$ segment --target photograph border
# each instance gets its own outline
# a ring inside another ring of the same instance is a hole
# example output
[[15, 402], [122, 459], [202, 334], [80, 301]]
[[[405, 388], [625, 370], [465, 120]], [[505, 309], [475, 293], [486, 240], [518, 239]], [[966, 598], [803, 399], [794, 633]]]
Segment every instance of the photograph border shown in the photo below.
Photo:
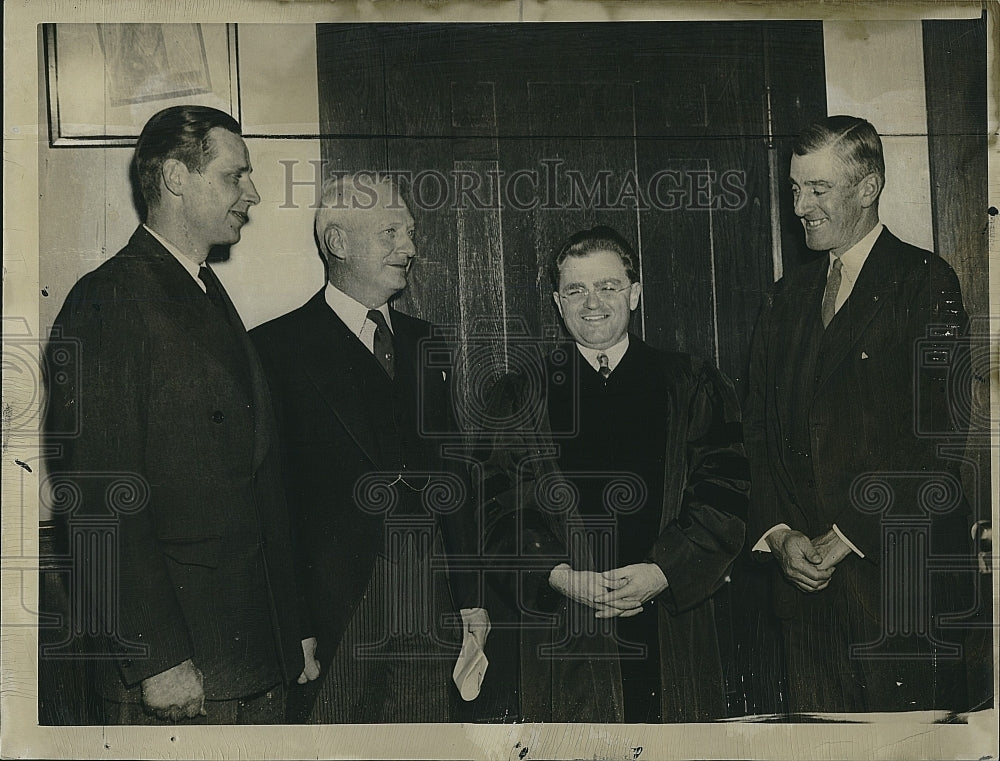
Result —
[[[40, 727], [37, 723], [37, 623], [31, 602], [38, 594], [37, 484], [26, 464], [42, 453], [38, 440], [9, 429], [7, 420], [28, 418], [40, 409], [37, 374], [7, 372], [7, 356], [12, 350], [34, 351], [37, 360], [44, 338], [38, 330], [38, 142], [48, 140], [48, 126], [40, 119], [37, 92], [38, 27], [45, 22], [87, 23], [96, 17], [125, 22], [186, 21], [193, 17], [200, 23], [317, 23], [359, 21], [532, 21], [715, 20], [967, 18], [987, 9], [988, 128], [991, 135], [988, 202], [993, 211], [999, 206], [997, 77], [998, 7], [994, 0], [982, 2], [698, 3], [679, 4], [628, 2], [616, 7], [558, 0], [552, 2], [343, 4], [239, 0], [170, 8], [146, 1], [111, 2], [43, 0], [5, 8], [5, 88], [4, 371], [2, 619], [0, 630], [0, 700], [3, 758], [488, 758], [492, 759], [585, 758], [630, 759], [636, 746], [648, 748], [643, 758], [824, 758], [997, 758], [996, 704], [964, 724], [936, 725], [887, 719], [884, 723], [828, 725], [752, 723], [736, 719], [720, 724], [642, 727], [607, 725], [403, 725], [236, 727]], [[1000, 268], [990, 267], [991, 408], [994, 422], [998, 419], [997, 355], [1000, 336]], [[128, 146], [135, 137], [95, 136], [51, 145]], [[1000, 261], [1000, 222], [993, 215], [987, 220], [991, 262]], [[1000, 492], [998, 433], [994, 427], [991, 451], [993, 494]], [[995, 555], [992, 578], [994, 604], [1000, 597]], [[238, 68], [231, 68], [236, 82], [235, 103], [240, 110]], [[231, 67], [237, 67], [235, 34], [230, 49]]]

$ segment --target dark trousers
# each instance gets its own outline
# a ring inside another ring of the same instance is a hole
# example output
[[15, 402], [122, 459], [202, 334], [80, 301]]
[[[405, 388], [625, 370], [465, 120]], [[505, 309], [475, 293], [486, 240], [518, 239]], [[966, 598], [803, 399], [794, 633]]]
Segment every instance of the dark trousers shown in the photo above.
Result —
[[364, 596], [349, 625], [329, 666], [325, 663], [317, 697], [308, 719], [309, 723], [425, 723], [450, 721], [451, 674], [459, 651], [459, 627], [451, 631], [440, 625], [440, 614], [450, 612], [450, 595], [444, 573], [431, 573], [430, 559], [416, 556], [410, 547], [401, 553], [396, 563], [378, 555]]
[[[878, 567], [850, 555], [838, 567], [829, 587], [815, 594], [801, 596], [798, 614], [782, 621], [788, 675], [788, 708], [790, 712], [888, 712], [961, 708], [964, 704], [964, 666], [961, 657], [947, 653], [949, 647], [936, 645], [927, 637], [887, 638], [883, 622], [886, 599]], [[907, 603], [912, 611], [918, 609], [918, 600], [912, 600]], [[852, 652], [852, 646], [865, 646], [866, 652]], [[931, 629], [931, 637], [941, 638], [940, 632]], [[892, 595], [906, 594], [906, 590], [894, 589]]]
[[228, 724], [235, 725], [278, 724], [284, 722], [285, 704], [285, 687], [279, 684], [268, 690], [254, 695], [232, 700], [206, 700], [204, 706], [207, 715], [175, 722], [161, 720], [147, 714], [141, 703], [104, 700], [105, 723], [111, 725], [219, 725]]

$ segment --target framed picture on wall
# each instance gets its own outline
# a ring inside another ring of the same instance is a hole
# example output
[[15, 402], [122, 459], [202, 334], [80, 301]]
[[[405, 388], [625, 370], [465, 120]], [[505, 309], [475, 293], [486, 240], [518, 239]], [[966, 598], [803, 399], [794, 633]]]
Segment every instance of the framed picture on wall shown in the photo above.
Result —
[[216, 107], [240, 119], [240, 106], [236, 24], [97, 23], [89, 24], [60, 23], [44, 25], [50, 143], [54, 146], [104, 146], [133, 144], [147, 119], [161, 109], [183, 102]]

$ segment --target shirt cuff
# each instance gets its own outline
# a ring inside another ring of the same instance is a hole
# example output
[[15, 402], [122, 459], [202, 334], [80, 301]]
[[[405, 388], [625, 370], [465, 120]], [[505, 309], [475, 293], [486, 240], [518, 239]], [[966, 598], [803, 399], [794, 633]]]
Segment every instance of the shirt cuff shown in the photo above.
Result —
[[971, 532], [971, 536], [974, 542], [979, 541], [982, 536], [983, 529], [991, 526], [991, 520], [979, 520], [972, 525]]
[[832, 524], [832, 529], [843, 542], [856, 554], [861, 558], [865, 557], [864, 553], [855, 546], [841, 531], [836, 524]]
[[771, 549], [769, 545], [766, 541], [767, 536], [780, 529], [791, 529], [787, 524], [782, 523], [774, 526], [762, 535], [755, 545], [753, 546], [751, 551], [758, 552], [771, 552]]

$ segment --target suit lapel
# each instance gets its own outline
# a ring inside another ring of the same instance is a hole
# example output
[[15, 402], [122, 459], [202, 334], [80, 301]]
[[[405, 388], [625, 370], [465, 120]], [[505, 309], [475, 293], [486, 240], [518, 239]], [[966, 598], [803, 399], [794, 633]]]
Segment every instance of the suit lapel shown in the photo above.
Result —
[[[800, 278], [790, 284], [783, 296], [780, 309], [775, 315], [775, 324], [779, 326], [775, 334], [776, 341], [784, 346], [780, 354], [784, 359], [775, 365], [776, 376], [772, 382], [782, 388], [789, 389], [797, 387], [806, 380], [801, 377], [802, 368], [808, 364], [808, 357], [816, 340], [817, 331], [821, 331], [821, 306], [826, 279], [827, 259], [825, 255], [820, 260], [804, 265]], [[778, 398], [783, 401], [782, 418], [792, 413], [788, 408], [790, 401], [787, 394], [783, 394]], [[808, 382], [814, 382], [811, 377]]]
[[251, 392], [246, 371], [247, 361], [243, 343], [238, 338], [238, 334], [245, 331], [228, 295], [224, 294], [226, 308], [230, 315], [231, 324], [220, 318], [216, 308], [186, 270], [145, 228], [140, 226], [134, 234], [127, 249], [127, 256], [143, 263], [163, 297], [162, 314], [177, 327], [179, 331], [200, 343], [204, 349], [207, 360], [221, 363]]
[[[251, 340], [245, 330], [241, 330], [240, 341], [247, 358], [255, 418], [255, 436], [253, 458], [254, 471], [261, 465], [272, 444], [272, 437], [276, 427], [269, 389], [262, 365]], [[242, 325], [242, 321], [233, 324]]]
[[864, 333], [868, 326], [886, 302], [887, 286], [891, 281], [892, 255], [892, 235], [884, 229], [877, 240], [865, 262], [849, 297], [829, 325], [825, 337], [824, 356], [821, 371], [819, 388], [828, 380]]
[[367, 412], [367, 404], [359, 403], [358, 396], [370, 392], [372, 384], [362, 380], [377, 373], [384, 375], [384, 371], [368, 350], [326, 303], [322, 290], [302, 308], [299, 332], [303, 337], [303, 350], [301, 358], [306, 374], [325, 402], [363, 454], [379, 469], [380, 463], [378, 440]]
[[391, 309], [391, 315], [393, 338], [393, 346], [396, 356], [396, 376], [399, 382], [406, 383], [416, 383], [420, 370], [421, 364], [419, 360], [420, 340], [426, 336], [417, 329], [420, 323], [414, 323], [407, 316]]
[[144, 227], [139, 227], [129, 244], [135, 254], [147, 263], [154, 279], [165, 294], [171, 307], [164, 312], [184, 334], [191, 336], [204, 346], [206, 361], [221, 362], [247, 391], [251, 397], [256, 423], [254, 427], [255, 435], [251, 467], [255, 470], [259, 467], [271, 446], [274, 427], [273, 412], [268, 388], [262, 367], [240, 317], [225, 288], [221, 289], [228, 320], [220, 319], [218, 311], [198, 285], [176, 260]]

